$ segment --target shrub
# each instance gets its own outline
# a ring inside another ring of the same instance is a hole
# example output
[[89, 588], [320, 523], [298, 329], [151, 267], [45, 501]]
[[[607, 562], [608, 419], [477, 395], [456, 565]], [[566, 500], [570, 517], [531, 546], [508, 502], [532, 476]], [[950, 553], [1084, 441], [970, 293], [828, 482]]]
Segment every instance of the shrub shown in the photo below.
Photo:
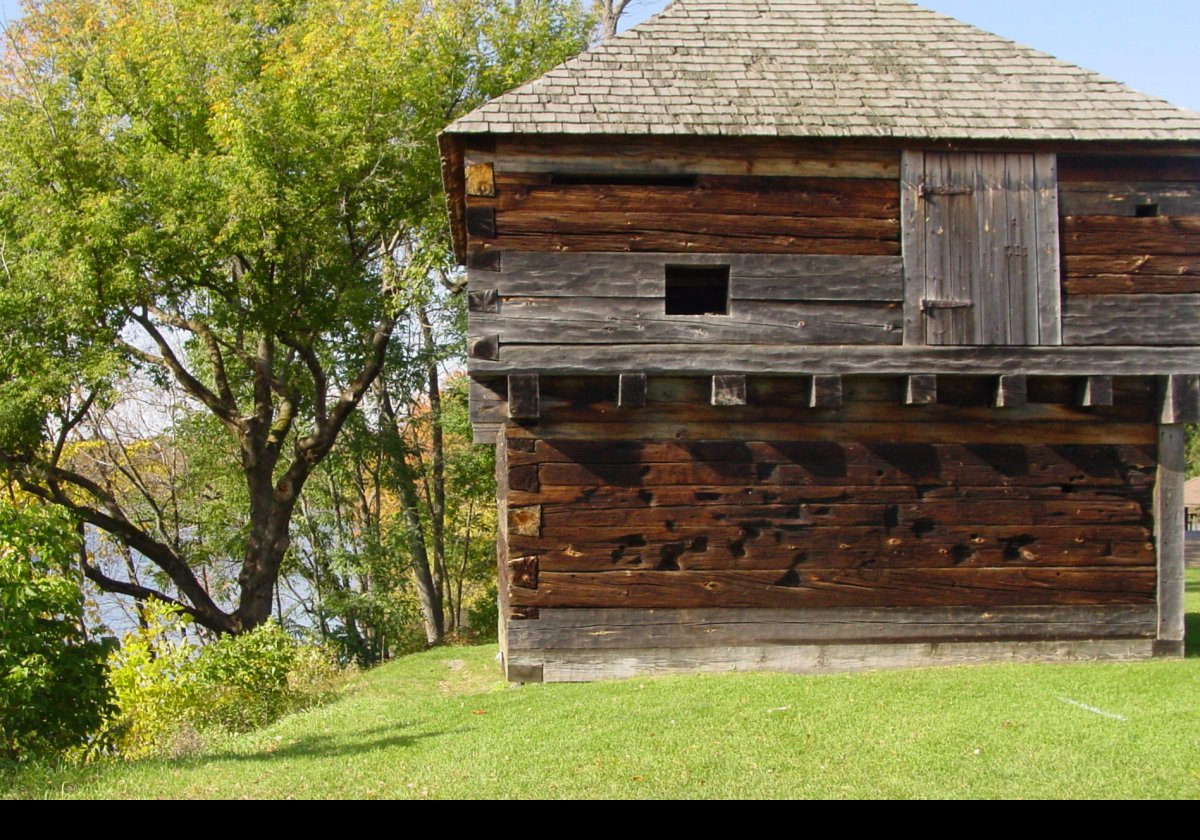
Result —
[[83, 598], [77, 580], [68, 573], [79, 546], [79, 537], [72, 523], [60, 511], [36, 508], [23, 510], [0, 501], [0, 756], [15, 761], [40, 753], [56, 753], [84, 744], [110, 711], [110, 693], [105, 677], [105, 659], [111, 643], [87, 639], [83, 626]]
[[149, 627], [129, 635], [112, 660], [112, 680], [119, 712], [109, 725], [110, 742], [117, 753], [129, 759], [157, 755], [179, 755], [202, 744], [201, 731], [245, 732], [264, 726], [285, 715], [312, 706], [331, 696], [343, 673], [331, 653], [322, 647], [297, 641], [272, 621], [245, 635], [223, 637], [203, 647], [171, 637], [183, 638], [182, 629], [190, 620], [167, 608], [154, 606], [147, 614]]

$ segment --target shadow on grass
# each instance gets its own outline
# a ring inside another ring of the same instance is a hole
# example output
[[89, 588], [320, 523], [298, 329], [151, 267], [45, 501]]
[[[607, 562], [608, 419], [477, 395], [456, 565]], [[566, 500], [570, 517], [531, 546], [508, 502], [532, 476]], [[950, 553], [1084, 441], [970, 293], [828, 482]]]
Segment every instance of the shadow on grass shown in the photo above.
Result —
[[427, 732], [416, 734], [397, 734], [394, 727], [380, 727], [350, 736], [342, 735], [317, 735], [285, 740], [276, 748], [266, 747], [253, 752], [214, 752], [196, 756], [180, 763], [199, 765], [215, 762], [232, 761], [236, 762], [255, 761], [267, 761], [277, 759], [345, 757], [359, 755], [381, 750], [409, 747], [421, 740], [452, 734], [457, 730]]
[[1200, 658], [1200, 613], [1191, 613], [1186, 615], [1186, 632], [1185, 655], [1189, 658]]

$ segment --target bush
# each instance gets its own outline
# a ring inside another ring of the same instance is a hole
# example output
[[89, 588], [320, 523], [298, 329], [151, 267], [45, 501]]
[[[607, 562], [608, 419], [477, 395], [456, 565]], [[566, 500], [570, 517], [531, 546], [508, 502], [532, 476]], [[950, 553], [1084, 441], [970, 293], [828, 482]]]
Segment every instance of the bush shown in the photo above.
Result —
[[318, 646], [300, 643], [272, 621], [245, 635], [223, 637], [203, 648], [180, 639], [189, 619], [165, 607], [152, 607], [148, 613], [148, 627], [127, 636], [122, 647], [112, 658], [112, 681], [119, 711], [109, 725], [109, 740], [114, 750], [126, 759], [157, 755], [176, 756], [202, 745], [201, 731], [214, 730], [244, 732], [262, 727], [287, 714], [315, 705], [332, 695], [343, 673], [330, 652]]
[[83, 745], [98, 728], [111, 709], [104, 664], [112, 643], [87, 639], [83, 627], [83, 598], [77, 580], [68, 573], [79, 546], [79, 535], [62, 511], [39, 508], [22, 510], [0, 502], [0, 756], [17, 761], [38, 753], [57, 753]]

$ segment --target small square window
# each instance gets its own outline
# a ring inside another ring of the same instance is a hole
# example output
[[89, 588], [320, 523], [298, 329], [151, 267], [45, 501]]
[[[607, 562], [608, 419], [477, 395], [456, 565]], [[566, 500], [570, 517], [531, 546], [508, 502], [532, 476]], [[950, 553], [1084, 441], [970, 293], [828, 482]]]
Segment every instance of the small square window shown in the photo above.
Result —
[[666, 315], [729, 315], [729, 290], [730, 268], [726, 266], [669, 265], [665, 267], [666, 291]]

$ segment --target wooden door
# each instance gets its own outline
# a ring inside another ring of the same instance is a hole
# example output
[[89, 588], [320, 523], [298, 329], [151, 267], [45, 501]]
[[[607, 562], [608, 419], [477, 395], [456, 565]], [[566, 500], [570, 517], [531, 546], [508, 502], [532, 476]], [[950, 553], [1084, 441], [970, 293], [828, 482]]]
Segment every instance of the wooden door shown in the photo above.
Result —
[[1061, 345], [1061, 312], [1059, 278], [1059, 238], [1056, 161], [1053, 154], [1003, 153], [917, 153], [904, 153], [903, 213], [906, 286], [905, 343], [935, 345]]

